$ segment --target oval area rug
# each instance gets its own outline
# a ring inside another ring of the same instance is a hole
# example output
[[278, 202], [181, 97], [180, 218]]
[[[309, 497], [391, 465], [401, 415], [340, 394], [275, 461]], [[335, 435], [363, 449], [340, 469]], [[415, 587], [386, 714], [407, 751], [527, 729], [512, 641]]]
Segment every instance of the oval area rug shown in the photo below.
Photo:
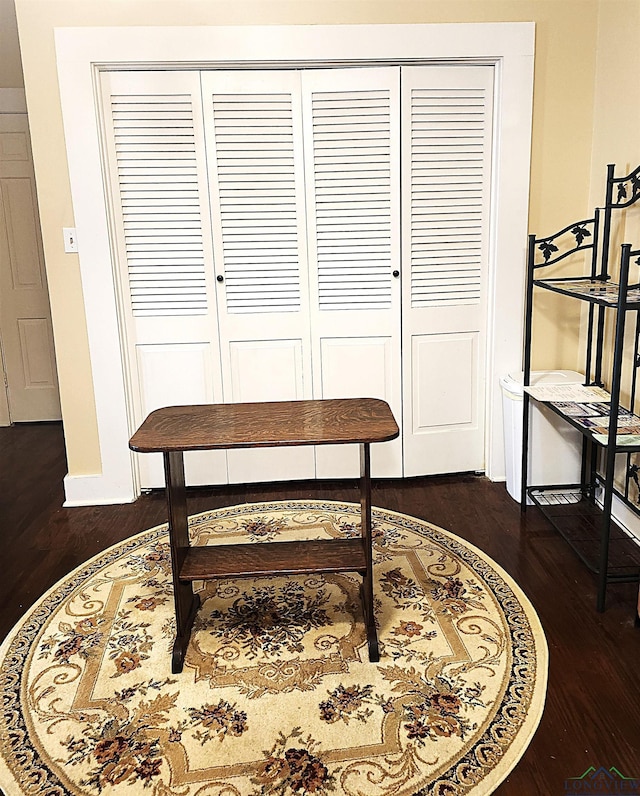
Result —
[[[174, 623], [167, 525], [143, 532], [93, 558], [56, 585], [26, 614], [0, 647], [0, 678], [5, 709], [0, 721], [0, 785], [8, 796], [16, 794], [150, 794], [154, 796], [270, 796], [344, 794], [350, 796], [489, 795], [520, 759], [539, 723], [546, 693], [547, 649], [541, 625], [530, 603], [512, 579], [478, 549], [427, 522], [387, 510], [373, 508], [375, 610], [381, 649], [380, 663], [369, 664], [359, 596], [360, 576], [349, 574], [195, 582], [202, 600], [181, 674], [170, 673]], [[359, 533], [359, 504], [293, 501], [241, 505], [191, 516], [190, 531], [194, 544], [248, 543], [307, 538], [348, 537]]]

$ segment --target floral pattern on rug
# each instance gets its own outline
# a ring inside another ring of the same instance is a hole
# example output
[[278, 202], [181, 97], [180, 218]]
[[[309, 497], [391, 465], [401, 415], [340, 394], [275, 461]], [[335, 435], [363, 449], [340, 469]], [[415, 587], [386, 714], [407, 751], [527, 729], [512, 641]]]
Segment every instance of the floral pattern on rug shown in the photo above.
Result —
[[[60, 582], [24, 618], [2, 645], [1, 679], [5, 703], [0, 736], [0, 785], [9, 794], [196, 796], [292, 796], [342, 794], [348, 796], [489, 795], [517, 762], [541, 716], [546, 685], [546, 645], [537, 617], [517, 586], [481, 553], [445, 531], [405, 515], [374, 508], [375, 613], [381, 647], [380, 663], [369, 664], [359, 595], [360, 579], [356, 574], [223, 580], [196, 584], [201, 600], [182, 674], [171, 675], [171, 650], [175, 625], [166, 526], [156, 527], [104, 552]], [[359, 534], [359, 505], [298, 501], [238, 506], [201, 514], [189, 520], [194, 544], [268, 543], [274, 539], [341, 538]]]
[[336, 778], [322, 761], [317, 752], [318, 743], [309, 736], [303, 740], [301, 728], [297, 727], [291, 730], [287, 737], [280, 733], [276, 742], [270, 751], [264, 752], [265, 760], [252, 780], [259, 788], [259, 793], [267, 796], [294, 793], [314, 793], [319, 795], [335, 791]]
[[302, 641], [311, 628], [323, 628], [331, 624], [327, 611], [328, 595], [324, 589], [316, 590], [311, 598], [301, 582], [290, 579], [276, 585], [269, 584], [257, 589], [248, 584], [242, 593], [227, 610], [213, 609], [208, 618], [213, 621], [214, 628], [209, 633], [227, 644], [237, 642], [250, 660], [261, 654], [273, 658], [284, 653], [299, 653], [304, 651]]

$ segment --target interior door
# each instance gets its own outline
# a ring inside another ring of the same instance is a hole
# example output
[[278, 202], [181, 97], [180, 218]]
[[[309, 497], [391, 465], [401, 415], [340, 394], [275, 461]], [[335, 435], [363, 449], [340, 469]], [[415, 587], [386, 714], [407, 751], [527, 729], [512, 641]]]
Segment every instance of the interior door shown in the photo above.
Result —
[[493, 82], [495, 73], [492, 66], [402, 67], [403, 227], [403, 339], [404, 451], [405, 475], [484, 470], [486, 338], [488, 293]]
[[[202, 87], [206, 136], [224, 396], [225, 402], [243, 402], [311, 399], [312, 395], [310, 330], [301, 107], [299, 73], [295, 71], [244, 71], [202, 72]], [[228, 452], [229, 480], [235, 482], [313, 478], [315, 474], [313, 448], [307, 447], [242, 450]]]
[[0, 339], [7, 393], [8, 417], [3, 417], [6, 422], [57, 420], [61, 417], [49, 301], [41, 238], [27, 116], [23, 114], [0, 114]]
[[[399, 67], [304, 71], [302, 77], [306, 180], [314, 394], [315, 398], [372, 397], [386, 399], [401, 426], [400, 223], [400, 114]], [[316, 466], [318, 477], [353, 477], [358, 471], [358, 446], [317, 447]], [[402, 437], [372, 448], [372, 474], [379, 477], [402, 476]]]
[[[108, 173], [106, 181], [111, 193], [121, 313], [126, 329], [127, 349], [125, 353], [132, 393], [132, 431], [152, 411], [161, 406], [219, 402], [223, 400], [213, 276], [213, 258], [208, 210], [208, 191], [199, 74], [195, 72], [156, 72], [102, 72], [103, 110]], [[225, 451], [208, 451], [185, 454], [186, 480], [190, 485], [227, 482]], [[165, 484], [161, 454], [137, 454], [141, 487], [157, 487]]]

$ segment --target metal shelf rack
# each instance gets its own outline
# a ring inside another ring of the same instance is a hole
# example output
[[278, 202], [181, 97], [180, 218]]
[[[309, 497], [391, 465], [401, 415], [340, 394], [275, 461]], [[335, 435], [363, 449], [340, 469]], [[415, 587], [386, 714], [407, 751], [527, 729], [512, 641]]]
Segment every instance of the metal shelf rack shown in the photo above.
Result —
[[[635, 455], [640, 453], [640, 415], [636, 413], [636, 383], [640, 357], [640, 250], [627, 243], [620, 245], [618, 257], [610, 257], [613, 213], [633, 206], [640, 197], [640, 166], [625, 176], [615, 178], [615, 166], [608, 165], [604, 208], [597, 209], [593, 217], [576, 222], [545, 238], [529, 235], [525, 314], [522, 479], [521, 509], [526, 512], [528, 498], [540, 509], [597, 578], [597, 610], [604, 611], [607, 585], [612, 582], [640, 580], [640, 547], [611, 516], [615, 496], [640, 515], [640, 470]], [[583, 405], [543, 400], [529, 395], [531, 380], [531, 354], [535, 290], [550, 291], [588, 304], [588, 316], [585, 350], [584, 385], [608, 392]], [[531, 400], [542, 403], [581, 433], [583, 441], [581, 484], [549, 486], [528, 484], [530, 418]], [[627, 318], [635, 313], [635, 338], [632, 352], [625, 352]], [[576, 262], [582, 273], [558, 276], [558, 263], [564, 260], [562, 271]], [[623, 370], [630, 387], [626, 391], [626, 407], [621, 401]], [[626, 457], [624, 486], [620, 487], [620, 457]]]

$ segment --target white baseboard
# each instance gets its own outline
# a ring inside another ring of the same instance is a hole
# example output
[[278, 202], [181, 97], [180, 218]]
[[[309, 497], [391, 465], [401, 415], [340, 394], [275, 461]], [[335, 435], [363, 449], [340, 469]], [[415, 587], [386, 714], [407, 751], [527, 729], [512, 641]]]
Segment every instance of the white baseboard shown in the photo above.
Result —
[[102, 474], [77, 476], [66, 475], [64, 479], [65, 498], [64, 507], [123, 504], [133, 502], [137, 496], [132, 493], [130, 485], [120, 484], [111, 484]]

